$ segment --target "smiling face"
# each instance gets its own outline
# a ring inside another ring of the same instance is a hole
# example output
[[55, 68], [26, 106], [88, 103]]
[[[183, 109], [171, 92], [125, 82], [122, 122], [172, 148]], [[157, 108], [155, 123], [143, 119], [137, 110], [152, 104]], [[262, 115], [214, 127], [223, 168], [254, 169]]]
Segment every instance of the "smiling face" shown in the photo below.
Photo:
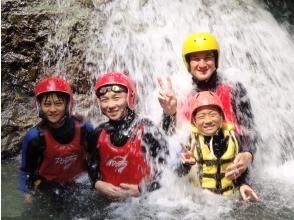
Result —
[[119, 120], [124, 116], [126, 115], [127, 111], [128, 102], [127, 101], [127, 92], [118, 92], [108, 91], [103, 95], [99, 96], [98, 100], [99, 100], [101, 110], [110, 120], [114, 120], [115, 121]]
[[208, 81], [211, 77], [215, 71], [216, 69], [215, 55], [213, 51], [202, 51], [204, 52], [199, 52], [191, 53], [189, 59], [190, 68], [190, 72], [194, 78], [200, 81]]
[[213, 136], [221, 126], [222, 124], [222, 117], [219, 108], [216, 106], [205, 106], [198, 108], [196, 112], [193, 115], [193, 122], [194, 124], [202, 135], [209, 136]]
[[43, 113], [45, 117], [48, 121], [53, 127], [60, 127], [64, 122], [64, 118], [66, 110], [66, 96], [63, 94], [51, 93], [47, 93], [49, 94], [44, 94], [42, 98], [41, 99], [40, 106]]

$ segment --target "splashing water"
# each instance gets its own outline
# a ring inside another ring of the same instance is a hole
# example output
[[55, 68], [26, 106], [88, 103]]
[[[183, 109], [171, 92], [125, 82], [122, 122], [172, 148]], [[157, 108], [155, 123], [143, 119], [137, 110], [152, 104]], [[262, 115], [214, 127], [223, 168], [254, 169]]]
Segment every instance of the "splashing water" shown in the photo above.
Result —
[[[287, 204], [292, 194], [289, 184], [293, 186], [294, 175], [289, 171], [294, 168], [294, 124], [293, 98], [294, 94], [292, 70], [294, 49], [293, 39], [287, 31], [274, 20], [271, 14], [255, 1], [251, 0], [247, 1], [238, 0], [182, 1], [142, 1], [120, 0], [103, 5], [99, 5], [96, 9], [103, 12], [105, 17], [103, 29], [99, 28], [101, 24], [101, 17], [93, 15], [91, 39], [85, 54], [86, 58], [85, 68], [89, 71], [94, 79], [105, 72], [110, 71], [126, 71], [136, 83], [139, 97], [139, 112], [159, 123], [162, 111], [157, 100], [158, 87], [156, 81], [157, 77], [171, 76], [178, 97], [184, 97], [191, 88], [191, 80], [182, 61], [181, 54], [181, 48], [183, 40], [187, 35], [195, 32], [206, 31], [212, 32], [217, 38], [221, 49], [219, 74], [223, 74], [232, 81], [241, 81], [246, 87], [251, 101], [257, 128], [263, 140], [259, 147], [254, 160], [253, 178], [256, 183], [261, 199], [274, 199], [284, 204], [278, 206], [273, 202], [267, 203], [269, 209], [273, 208], [278, 212], [282, 210], [290, 210], [294, 206]], [[206, 199], [200, 194], [193, 194], [187, 183], [175, 178], [173, 174], [165, 174], [163, 180], [164, 188], [155, 193], [146, 200], [146, 208], [154, 211], [146, 212], [153, 217], [167, 219], [177, 219], [181, 216], [185, 219], [201, 218], [210, 219], [228, 214], [230, 219], [236, 217], [232, 212], [235, 208], [231, 201], [210, 198]], [[115, 209], [119, 216], [131, 217], [136, 211], [139, 205], [133, 204], [132, 208], [122, 207]], [[270, 214], [258, 212], [258, 206], [253, 208], [249, 205], [246, 209], [252, 210], [264, 216], [271, 218]], [[238, 210], [237, 218], [242, 218], [243, 210]], [[176, 144], [172, 144], [171, 152], [175, 154]], [[276, 194], [272, 194], [272, 189]]]
[[[125, 203], [112, 203], [107, 210], [108, 219], [272, 219], [294, 219], [293, 193], [294, 175], [291, 171], [294, 167], [294, 113], [293, 109], [294, 78], [291, 74], [294, 50], [293, 37], [273, 19], [272, 15], [254, 0], [186, 0], [162, 1], [150, 0], [117, 0], [101, 4], [101, 1], [93, 0], [95, 8], [92, 12], [84, 11], [84, 13], [91, 13], [90, 30], [84, 55], [85, 59], [85, 68], [90, 74], [90, 82], [107, 71], [124, 71], [135, 81], [139, 98], [138, 109], [141, 116], [150, 118], [156, 122], [160, 122], [162, 112], [157, 99], [158, 89], [156, 77], [171, 76], [174, 88], [179, 98], [184, 98], [192, 88], [190, 75], [188, 74], [182, 61], [181, 48], [184, 38], [189, 34], [202, 31], [212, 32], [220, 43], [220, 63], [218, 73], [224, 75], [231, 80], [242, 82], [247, 89], [251, 102], [257, 128], [261, 135], [263, 141], [260, 145], [254, 159], [252, 174], [253, 185], [261, 198], [261, 202], [245, 204], [239, 201], [238, 195], [228, 198], [212, 195], [192, 187], [186, 178], [177, 178], [169, 168], [163, 173], [162, 188], [144, 197], [131, 199]], [[66, 62], [65, 57], [69, 57], [67, 33], [57, 28], [55, 37], [48, 41], [54, 45], [52, 52], [48, 49], [44, 56], [45, 69], [54, 62], [61, 73]], [[170, 164], [175, 164], [178, 141], [183, 137], [179, 135], [169, 138], [171, 155]], [[73, 0], [57, 1], [62, 10], [72, 10]], [[102, 214], [98, 212], [89, 218], [98, 218]], [[71, 14], [77, 17], [82, 16], [83, 12]], [[54, 56], [50, 53], [58, 52]], [[75, 5], [75, 11], [79, 11]]]

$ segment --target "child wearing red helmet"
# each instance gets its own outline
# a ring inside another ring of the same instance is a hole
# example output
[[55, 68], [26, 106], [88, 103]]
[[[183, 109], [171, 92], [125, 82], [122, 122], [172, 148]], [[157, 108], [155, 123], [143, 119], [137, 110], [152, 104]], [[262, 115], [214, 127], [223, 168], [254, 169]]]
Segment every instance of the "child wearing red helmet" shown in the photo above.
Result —
[[102, 112], [109, 120], [99, 126], [95, 130], [91, 144], [93, 148], [91, 154], [90, 167], [94, 170], [90, 172], [94, 187], [104, 195], [109, 198], [114, 199], [124, 199], [128, 197], [137, 196], [141, 195], [141, 190], [150, 191], [159, 188], [160, 165], [164, 164], [168, 151], [167, 142], [159, 130], [149, 119], [140, 119], [135, 111], [136, 97], [135, 88], [132, 82], [127, 76], [122, 73], [116, 72], [110, 72], [103, 75], [97, 80], [95, 91], [99, 106]]
[[[235, 159], [235, 163], [228, 167], [227, 172], [230, 177], [237, 177], [241, 175], [252, 161], [258, 145], [261, 140], [261, 137], [255, 127], [254, 117], [247, 91], [243, 84], [239, 82], [234, 83], [229, 81], [222, 75], [218, 73], [220, 53], [220, 48], [217, 40], [213, 34], [208, 32], [197, 32], [187, 36], [183, 43], [182, 50], [182, 57], [187, 70], [192, 77], [193, 85], [193, 89], [191, 95], [201, 91], [212, 91], [219, 95], [222, 102], [227, 120], [234, 125], [236, 131], [240, 136], [240, 140], [245, 151], [239, 153]], [[168, 78], [166, 87], [163, 80], [159, 78], [160, 90], [158, 98], [164, 112], [164, 116], [162, 122], [162, 127], [168, 133], [175, 133], [175, 126], [181, 121], [188, 121], [189, 103], [190, 96], [183, 99], [178, 99], [172, 87], [171, 80]], [[237, 167], [241, 172], [236, 176], [233, 171]]]
[[[181, 156], [181, 161], [187, 172], [194, 165], [196, 164], [196, 171], [192, 169], [192, 171], [197, 173], [196, 177], [193, 181], [202, 188], [207, 189], [217, 194], [230, 195], [240, 189], [242, 199], [246, 201], [259, 199], [253, 190], [246, 182], [247, 171], [239, 177], [236, 180], [228, 177], [225, 173], [227, 167], [234, 159], [237, 154], [243, 150], [237, 135], [234, 131], [233, 125], [223, 123], [225, 115], [224, 115], [222, 102], [215, 92], [208, 91], [204, 91], [196, 94], [191, 101], [191, 110], [190, 114], [191, 118], [192, 131], [190, 137], [190, 143], [188, 149], [185, 148]], [[235, 169], [236, 175], [239, 173], [239, 169]]]
[[41, 120], [37, 125], [29, 129], [23, 140], [22, 147], [22, 155], [20, 173], [20, 190], [24, 193], [26, 202], [32, 202], [33, 196], [36, 192], [47, 193], [55, 200], [69, 199], [62, 196], [67, 192], [74, 188], [77, 184], [75, 184], [77, 179], [85, 174], [87, 170], [86, 167], [87, 142], [93, 129], [91, 124], [82, 122], [82, 120], [72, 116], [73, 95], [71, 87], [68, 82], [61, 78], [52, 77], [40, 81], [35, 88], [35, 102], [38, 113]]

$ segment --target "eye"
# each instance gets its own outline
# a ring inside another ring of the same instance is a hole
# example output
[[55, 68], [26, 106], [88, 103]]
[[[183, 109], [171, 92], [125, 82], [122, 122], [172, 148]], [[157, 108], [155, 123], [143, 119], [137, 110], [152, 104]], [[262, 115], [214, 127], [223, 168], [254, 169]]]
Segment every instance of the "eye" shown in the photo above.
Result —
[[215, 118], [219, 115], [218, 114], [217, 112], [212, 112], [214, 113], [210, 113], [210, 116], [214, 118]]
[[214, 56], [210, 55], [207, 56], [203, 59], [206, 61], [210, 61], [214, 59]]
[[198, 62], [201, 60], [199, 57], [191, 57], [191, 60]]
[[50, 106], [52, 104], [49, 102], [44, 102], [43, 105], [46, 106]]
[[63, 102], [56, 102], [55, 104], [56, 106], [60, 106], [63, 105]]
[[195, 117], [197, 118], [195, 119], [200, 120], [202, 120], [206, 117], [204, 115], [200, 115]]
[[108, 100], [105, 98], [100, 98], [100, 102], [106, 102]]
[[116, 101], [118, 101], [120, 98], [120, 96], [115, 96], [113, 99]]

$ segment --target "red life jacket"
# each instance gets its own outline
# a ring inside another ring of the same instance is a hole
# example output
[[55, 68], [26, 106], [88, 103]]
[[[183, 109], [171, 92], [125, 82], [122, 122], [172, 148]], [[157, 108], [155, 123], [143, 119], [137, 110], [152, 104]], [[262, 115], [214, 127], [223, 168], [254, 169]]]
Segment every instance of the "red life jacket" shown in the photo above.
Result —
[[[216, 93], [220, 98], [221, 101], [223, 105], [225, 118], [224, 122], [232, 124], [234, 126], [234, 130], [239, 136], [240, 134], [240, 127], [238, 123], [237, 122], [236, 115], [233, 109], [231, 101], [231, 88], [229, 85], [219, 84], [218, 84], [216, 88]], [[194, 94], [191, 94], [187, 99], [179, 103], [178, 108], [179, 111], [181, 116], [189, 121], [191, 117], [190, 113], [191, 99]]]
[[216, 92], [220, 99], [223, 105], [223, 107], [225, 118], [225, 122], [230, 123], [234, 125], [234, 129], [237, 134], [240, 135], [240, 127], [237, 121], [235, 112], [233, 110], [232, 104], [231, 99], [232, 101], [231, 94], [231, 87], [227, 85], [221, 84], [219, 84], [216, 89]]
[[106, 182], [108, 182], [118, 187], [122, 183], [135, 184], [139, 184], [143, 180], [147, 180], [150, 176], [150, 167], [146, 161], [144, 155], [142, 151], [141, 140], [141, 135], [143, 131], [143, 126], [138, 126], [133, 132], [127, 143], [122, 146], [118, 147], [114, 146], [111, 142], [110, 138], [110, 134], [104, 129], [102, 130], [98, 140], [97, 147], [99, 151], [100, 159], [100, 169], [101, 179]]
[[50, 132], [46, 127], [44, 130], [44, 135], [46, 146], [44, 152], [44, 159], [40, 167], [39, 171], [39, 175], [43, 177], [47, 180], [54, 181], [62, 184], [73, 181], [75, 177], [78, 177], [85, 169], [85, 162], [86, 152], [83, 145], [81, 144], [80, 123], [76, 122], [75, 125], [75, 135], [73, 139], [70, 143], [66, 144], [61, 144], [56, 141]]

